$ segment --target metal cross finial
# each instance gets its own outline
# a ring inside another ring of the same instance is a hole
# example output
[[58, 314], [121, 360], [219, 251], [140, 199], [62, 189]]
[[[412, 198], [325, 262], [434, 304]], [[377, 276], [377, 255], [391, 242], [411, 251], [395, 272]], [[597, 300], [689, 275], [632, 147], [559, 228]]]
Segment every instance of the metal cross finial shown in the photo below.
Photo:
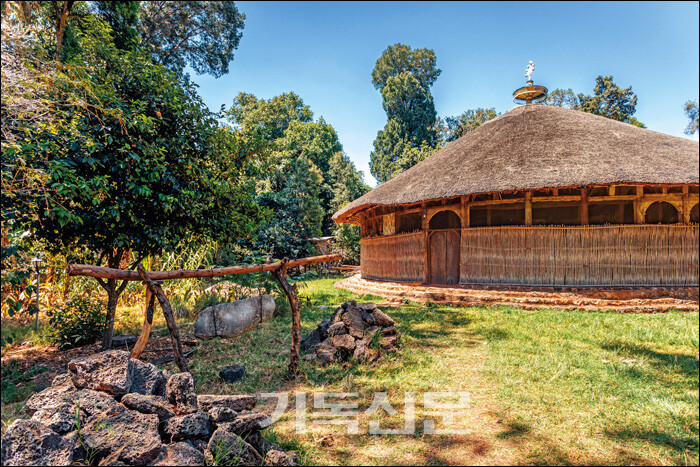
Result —
[[526, 73], [525, 75], [528, 79], [528, 81], [531, 81], [531, 75], [534, 70], [534, 62], [531, 60], [530, 59], [529, 64], [526, 69]]

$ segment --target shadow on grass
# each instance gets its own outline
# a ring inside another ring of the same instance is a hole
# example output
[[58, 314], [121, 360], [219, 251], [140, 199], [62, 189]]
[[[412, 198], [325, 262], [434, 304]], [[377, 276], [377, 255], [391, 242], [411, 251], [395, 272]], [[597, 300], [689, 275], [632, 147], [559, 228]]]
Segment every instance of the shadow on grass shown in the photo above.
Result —
[[621, 441], [632, 441], [649, 442], [655, 444], [669, 447], [682, 453], [688, 451], [697, 451], [699, 447], [699, 442], [697, 437], [683, 436], [677, 436], [661, 431], [651, 429], [639, 428], [624, 428], [620, 429], [605, 430], [605, 434], [609, 437]]
[[652, 364], [659, 366], [666, 366], [678, 369], [689, 376], [697, 375], [699, 368], [699, 362], [696, 356], [680, 354], [668, 352], [661, 352], [651, 349], [645, 345], [621, 341], [611, 342], [601, 345], [603, 349], [620, 353], [632, 356], [639, 356], [648, 358]]

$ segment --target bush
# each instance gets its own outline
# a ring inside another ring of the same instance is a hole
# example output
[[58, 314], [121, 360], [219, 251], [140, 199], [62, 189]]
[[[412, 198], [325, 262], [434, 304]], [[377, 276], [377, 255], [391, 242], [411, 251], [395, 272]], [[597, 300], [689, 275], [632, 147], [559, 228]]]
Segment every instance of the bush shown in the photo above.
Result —
[[59, 349], [63, 350], [93, 343], [104, 334], [105, 316], [102, 303], [81, 298], [77, 298], [72, 300], [59, 309], [50, 313], [50, 324], [54, 326], [51, 336], [51, 340]]

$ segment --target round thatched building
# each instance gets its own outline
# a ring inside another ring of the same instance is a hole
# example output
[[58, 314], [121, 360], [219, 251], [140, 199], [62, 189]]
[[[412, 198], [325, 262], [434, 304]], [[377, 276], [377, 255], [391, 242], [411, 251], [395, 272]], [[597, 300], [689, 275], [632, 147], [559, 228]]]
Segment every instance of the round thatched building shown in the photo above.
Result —
[[699, 143], [663, 134], [584, 112], [544, 105], [524, 105], [513, 109], [441, 149], [432, 156], [342, 208], [333, 217], [334, 221], [361, 225], [361, 272], [364, 279], [453, 285], [474, 284], [592, 286], [640, 286], [655, 285], [694, 286], [698, 284], [698, 253]]

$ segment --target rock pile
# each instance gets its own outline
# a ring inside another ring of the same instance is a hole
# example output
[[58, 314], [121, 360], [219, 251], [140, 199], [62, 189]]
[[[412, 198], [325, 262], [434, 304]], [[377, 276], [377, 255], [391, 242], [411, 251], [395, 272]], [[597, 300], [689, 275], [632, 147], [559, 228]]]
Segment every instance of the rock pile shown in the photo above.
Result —
[[377, 308], [375, 303], [358, 303], [354, 300], [344, 303], [336, 309], [330, 319], [324, 319], [301, 343], [302, 352], [315, 351], [304, 358], [311, 360], [317, 360], [320, 364], [325, 365], [330, 363], [347, 361], [350, 357], [370, 362], [376, 361], [383, 351], [389, 351], [395, 349], [401, 335], [397, 328], [393, 319]]
[[189, 373], [169, 374], [151, 364], [130, 358], [128, 352], [112, 350], [72, 361], [68, 364], [68, 373], [55, 377], [51, 387], [30, 397], [25, 404], [32, 418], [16, 420], [11, 424], [2, 440], [1, 457], [2, 465], [122, 465], [190, 466], [199, 465], [297, 465], [296, 455], [284, 452], [279, 446], [266, 440], [259, 432], [271, 423], [268, 415], [253, 411], [258, 397], [246, 395], [196, 395], [193, 376]]

